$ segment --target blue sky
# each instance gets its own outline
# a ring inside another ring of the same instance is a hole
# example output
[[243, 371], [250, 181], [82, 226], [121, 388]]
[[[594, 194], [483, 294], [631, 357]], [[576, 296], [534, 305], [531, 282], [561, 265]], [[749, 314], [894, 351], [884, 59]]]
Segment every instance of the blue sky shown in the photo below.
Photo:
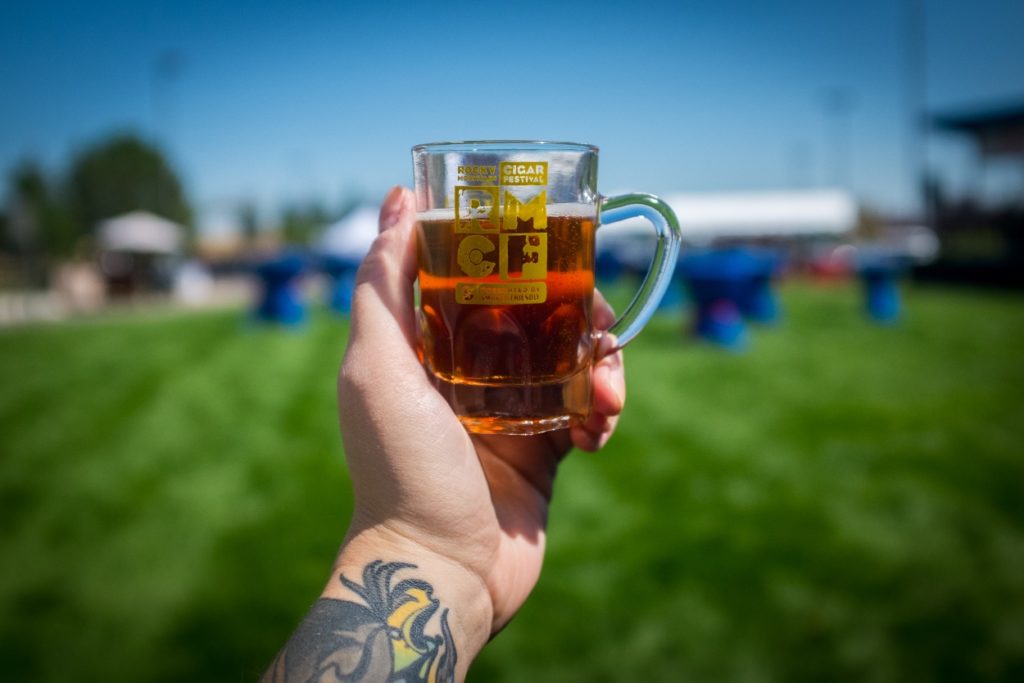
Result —
[[[169, 151], [200, 211], [210, 215], [250, 196], [268, 211], [287, 200], [317, 197], [336, 203], [348, 191], [378, 197], [392, 184], [411, 182], [410, 146], [441, 139], [515, 138], [562, 139], [598, 144], [602, 149], [601, 185], [608, 191], [630, 188], [655, 192], [820, 186], [834, 179], [836, 125], [848, 126], [849, 162], [838, 162], [858, 198], [883, 209], [901, 210], [912, 204], [906, 150], [904, 0], [728, 0], [689, 2], [583, 2], [447, 3], [247, 2], [42, 2], [2, 4], [0, 23], [0, 170], [6, 175], [19, 160], [33, 156], [57, 172], [75, 149], [122, 128], [157, 136]], [[1024, 3], [1019, 0], [926, 0], [926, 103], [930, 110], [946, 110], [1024, 98]], [[968, 173], [971, 158], [963, 144], [935, 142], [929, 153], [954, 175]], [[154, 63], [169, 48], [182, 57], [180, 74], [154, 90]], [[852, 102], [848, 116], [828, 119], [825, 94], [839, 89]]]

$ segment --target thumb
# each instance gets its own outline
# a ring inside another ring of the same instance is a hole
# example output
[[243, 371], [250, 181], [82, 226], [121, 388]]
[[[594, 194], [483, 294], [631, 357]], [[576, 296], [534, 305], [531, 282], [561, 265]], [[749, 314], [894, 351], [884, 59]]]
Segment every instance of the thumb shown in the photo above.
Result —
[[352, 336], [354, 344], [369, 337], [375, 344], [391, 345], [397, 340], [402, 340], [409, 351], [413, 350], [415, 342], [414, 285], [417, 275], [414, 228], [415, 224], [414, 198], [410, 190], [396, 186], [388, 193], [381, 207], [378, 235], [358, 270], [352, 308]]
[[397, 186], [386, 197], [381, 207], [379, 233], [358, 270], [352, 305], [350, 333], [339, 376], [338, 393], [343, 436], [347, 446], [362, 443], [354, 452], [378, 449], [393, 423], [395, 411], [402, 409], [402, 403], [394, 397], [422, 397], [433, 393], [438, 401], [444, 401], [432, 389], [416, 352], [416, 315], [414, 309], [414, 284], [417, 275], [414, 202], [411, 191]]

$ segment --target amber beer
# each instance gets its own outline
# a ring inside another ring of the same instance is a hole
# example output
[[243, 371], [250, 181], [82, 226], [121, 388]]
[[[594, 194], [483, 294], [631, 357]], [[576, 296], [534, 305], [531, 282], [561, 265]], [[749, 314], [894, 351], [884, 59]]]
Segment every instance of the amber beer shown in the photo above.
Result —
[[606, 332], [594, 330], [591, 311], [594, 294], [594, 239], [597, 226], [641, 216], [651, 223], [657, 240], [651, 267], [633, 300], [607, 331], [611, 345], [601, 344], [601, 353], [614, 352], [636, 336], [653, 313], [671, 277], [679, 245], [679, 222], [665, 202], [645, 193], [602, 197], [597, 188], [598, 147], [570, 142], [487, 140], [420, 144], [412, 148], [418, 228], [419, 290], [419, 352], [430, 377], [468, 432], [533, 435], [577, 425], [587, 419], [591, 401], [591, 377], [597, 339]]
[[594, 286], [594, 238], [596, 206], [583, 204], [550, 205], [540, 215], [546, 216], [546, 225], [531, 217], [473, 232], [460, 231], [453, 209], [435, 209], [420, 213], [418, 229], [420, 343], [424, 362], [437, 387], [471, 431], [496, 433], [567, 426], [584, 420], [589, 411], [591, 390], [592, 334], [591, 314]]

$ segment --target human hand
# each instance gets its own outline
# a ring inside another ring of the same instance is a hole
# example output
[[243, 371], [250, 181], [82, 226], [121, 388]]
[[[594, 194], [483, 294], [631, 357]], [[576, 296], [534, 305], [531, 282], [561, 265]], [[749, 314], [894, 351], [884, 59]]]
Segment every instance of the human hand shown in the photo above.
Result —
[[[380, 213], [381, 233], [359, 271], [352, 313], [352, 331], [339, 380], [339, 407], [343, 438], [356, 497], [356, 521], [359, 530], [377, 527], [411, 540], [470, 569], [486, 588], [493, 608], [492, 631], [502, 627], [522, 603], [538, 579], [543, 553], [547, 511], [557, 464], [573, 445], [585, 450], [598, 450], [610, 438], [624, 404], [625, 386], [621, 352], [606, 354], [612, 340], [604, 336], [598, 346], [599, 361], [593, 368], [593, 411], [584, 426], [533, 436], [468, 435], [442, 396], [434, 389], [417, 357], [413, 285], [417, 275], [414, 197], [409, 190], [397, 188], [388, 195]], [[596, 328], [605, 329], [615, 320], [611, 310], [598, 293], [593, 314]]]
[[[464, 676], [466, 666], [490, 636], [504, 626], [524, 602], [539, 577], [544, 552], [547, 515], [557, 465], [573, 445], [584, 450], [597, 450], [610, 438], [624, 404], [625, 384], [621, 352], [608, 353], [615, 342], [606, 335], [599, 340], [593, 372], [592, 412], [584, 425], [534, 436], [470, 435], [431, 383], [417, 355], [414, 283], [417, 276], [414, 197], [408, 189], [394, 188], [382, 204], [379, 235], [360, 268], [353, 302], [351, 332], [338, 383], [340, 425], [355, 496], [353, 519], [331, 580], [314, 611], [272, 668], [283, 674], [270, 680], [292, 680], [285, 672], [285, 656], [299, 638], [302, 628], [314, 621], [328, 623], [327, 629], [348, 636], [308, 659], [321, 661], [295, 678], [336, 665], [341, 673], [352, 670], [373, 650], [368, 630], [352, 626], [348, 618], [322, 616], [339, 604], [352, 604], [354, 590], [367, 605], [369, 593], [398, 596], [376, 619], [381, 629], [393, 628], [391, 670], [417, 652], [416, 667], [439, 670], [438, 680]], [[595, 294], [593, 317], [596, 328], [607, 329], [615, 319], [600, 294]], [[414, 573], [425, 593], [390, 585], [393, 572]], [[422, 634], [440, 604], [443, 637]], [[394, 617], [411, 603], [422, 604], [415, 617]], [[456, 651], [460, 656], [447, 659], [431, 651]], [[380, 562], [410, 563], [396, 569]], [[325, 631], [319, 625], [309, 633]]]

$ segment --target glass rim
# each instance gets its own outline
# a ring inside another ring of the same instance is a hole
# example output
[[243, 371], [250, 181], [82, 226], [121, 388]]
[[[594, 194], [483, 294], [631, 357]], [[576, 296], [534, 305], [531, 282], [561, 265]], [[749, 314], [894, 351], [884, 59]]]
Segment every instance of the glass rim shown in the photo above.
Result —
[[528, 140], [469, 140], [465, 141], [456, 141], [434, 142], [418, 144], [412, 147], [412, 153], [469, 152], [510, 152], [525, 151], [548, 152], [577, 152], [582, 153], [589, 152], [597, 154], [600, 149], [595, 145], [572, 142]]

